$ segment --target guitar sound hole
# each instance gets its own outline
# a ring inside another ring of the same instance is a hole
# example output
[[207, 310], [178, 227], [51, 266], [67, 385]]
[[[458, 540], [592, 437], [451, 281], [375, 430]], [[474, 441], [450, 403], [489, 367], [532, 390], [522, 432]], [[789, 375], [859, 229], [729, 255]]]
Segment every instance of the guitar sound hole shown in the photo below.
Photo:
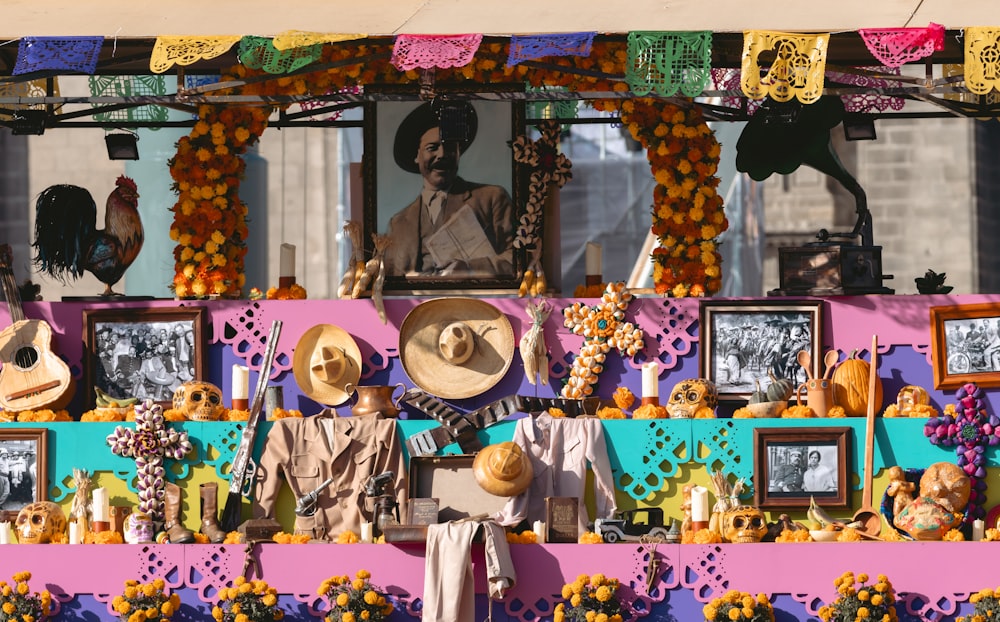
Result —
[[36, 349], [32, 347], [21, 347], [16, 352], [14, 356], [14, 362], [17, 368], [24, 370], [30, 369], [32, 367], [38, 362], [39, 356]]

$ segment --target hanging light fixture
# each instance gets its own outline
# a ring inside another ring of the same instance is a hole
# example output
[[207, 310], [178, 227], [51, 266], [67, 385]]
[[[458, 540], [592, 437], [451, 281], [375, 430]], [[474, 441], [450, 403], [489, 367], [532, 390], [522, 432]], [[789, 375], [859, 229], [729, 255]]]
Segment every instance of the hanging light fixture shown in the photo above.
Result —
[[139, 155], [137, 143], [138, 139], [137, 134], [126, 130], [106, 133], [105, 139], [109, 160], [139, 160]]
[[31, 109], [22, 109], [13, 112], [9, 125], [14, 135], [40, 135], [44, 134], [48, 114], [45, 110]]

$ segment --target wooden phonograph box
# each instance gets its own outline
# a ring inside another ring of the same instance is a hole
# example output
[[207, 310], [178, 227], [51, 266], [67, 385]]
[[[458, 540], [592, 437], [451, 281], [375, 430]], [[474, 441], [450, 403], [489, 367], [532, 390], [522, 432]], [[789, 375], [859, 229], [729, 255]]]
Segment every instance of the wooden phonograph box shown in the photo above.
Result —
[[796, 247], [779, 247], [779, 289], [768, 292], [768, 296], [809, 295], [813, 296], [836, 295], [893, 294], [894, 290], [885, 287], [883, 281], [893, 277], [882, 273], [881, 246], [866, 246], [832, 243], [819, 243]]

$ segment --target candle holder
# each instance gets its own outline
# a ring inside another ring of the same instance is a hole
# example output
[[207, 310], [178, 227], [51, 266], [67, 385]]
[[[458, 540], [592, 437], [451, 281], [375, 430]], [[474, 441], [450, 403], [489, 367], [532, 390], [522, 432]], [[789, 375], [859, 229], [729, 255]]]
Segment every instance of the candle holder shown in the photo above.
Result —
[[691, 532], [697, 532], [703, 529], [709, 529], [709, 521], [691, 521]]
[[246, 398], [232, 398], [232, 410], [245, 411], [249, 411], [249, 400]]
[[292, 276], [279, 276], [278, 283], [279, 288], [289, 288], [296, 283], [296, 278], [293, 274]]
[[110, 521], [102, 521], [94, 520], [90, 522], [92, 532], [97, 533], [105, 532], [111, 530], [111, 525]]
[[642, 396], [640, 406], [660, 406], [659, 396]]
[[588, 273], [585, 277], [585, 286], [598, 286], [602, 284], [603, 280], [603, 275], [599, 274], [593, 275]]

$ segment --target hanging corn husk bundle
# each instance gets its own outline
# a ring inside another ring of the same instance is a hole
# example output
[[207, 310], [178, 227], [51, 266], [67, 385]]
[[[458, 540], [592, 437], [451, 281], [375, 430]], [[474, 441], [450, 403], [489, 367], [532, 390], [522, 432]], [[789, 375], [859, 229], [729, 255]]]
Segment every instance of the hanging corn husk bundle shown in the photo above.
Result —
[[549, 316], [553, 307], [545, 300], [536, 301], [528, 300], [526, 307], [527, 313], [532, 322], [530, 329], [523, 335], [520, 341], [519, 348], [522, 358], [525, 374], [528, 380], [532, 385], [536, 385], [538, 376], [542, 385], [548, 385], [548, 365], [549, 361], [544, 336], [543, 324]]

